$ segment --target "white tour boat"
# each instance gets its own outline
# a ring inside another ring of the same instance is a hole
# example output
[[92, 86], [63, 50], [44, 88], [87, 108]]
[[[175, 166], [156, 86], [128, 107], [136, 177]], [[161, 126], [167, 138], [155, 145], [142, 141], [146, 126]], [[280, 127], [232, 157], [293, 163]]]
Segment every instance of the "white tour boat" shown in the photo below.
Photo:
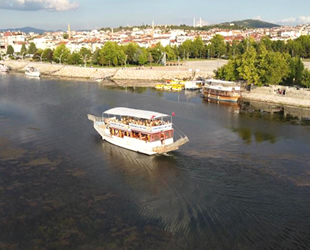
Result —
[[27, 76], [40, 77], [40, 73], [39, 69], [38, 69], [34, 67], [28, 67], [26, 68], [25, 69], [25, 73]]
[[8, 72], [9, 71], [9, 67], [1, 63], [0, 66], [0, 72]]
[[214, 79], [207, 79], [205, 85], [202, 89], [202, 92], [205, 98], [221, 102], [238, 102], [241, 96], [241, 89], [239, 84], [235, 82], [218, 80]]
[[[88, 114], [88, 119], [93, 121], [95, 130], [101, 135], [102, 139], [121, 147], [134, 151], [149, 155], [160, 154], [176, 150], [182, 145], [189, 141], [188, 137], [178, 130], [172, 122], [172, 116], [156, 112], [120, 107], [113, 108], [102, 113], [102, 117], [99, 117]], [[175, 136], [177, 140], [173, 140]]]

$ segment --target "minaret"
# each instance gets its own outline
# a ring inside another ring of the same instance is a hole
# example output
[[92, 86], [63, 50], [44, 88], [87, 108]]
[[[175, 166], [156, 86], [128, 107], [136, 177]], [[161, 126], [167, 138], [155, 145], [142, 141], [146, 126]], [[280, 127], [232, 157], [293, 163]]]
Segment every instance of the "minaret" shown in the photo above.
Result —
[[195, 29], [196, 25], [196, 22], [194, 17], [193, 22], [193, 26]]
[[154, 38], [154, 21], [152, 21], [152, 38]]
[[202, 27], [202, 20], [200, 16], [200, 27]]
[[70, 23], [68, 23], [68, 38], [71, 39], [71, 34], [70, 27]]

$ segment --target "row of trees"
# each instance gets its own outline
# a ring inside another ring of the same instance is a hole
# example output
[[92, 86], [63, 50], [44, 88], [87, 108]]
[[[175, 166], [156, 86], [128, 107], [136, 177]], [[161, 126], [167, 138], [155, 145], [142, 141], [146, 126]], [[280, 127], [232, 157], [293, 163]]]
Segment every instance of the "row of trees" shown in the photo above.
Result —
[[[92, 53], [89, 49], [83, 48], [77, 53], [77, 52], [70, 53], [69, 49], [63, 44], [59, 45], [55, 50], [48, 49], [44, 50], [37, 49], [34, 43], [30, 43], [28, 50], [24, 43], [19, 54], [22, 57], [28, 54], [34, 55], [35, 60], [62, 62], [70, 64], [79, 64], [86, 61], [91, 64], [98, 65], [120, 66], [128, 64], [135, 65], [142, 65], [146, 64], [159, 63], [165, 52], [166, 58], [171, 61], [182, 60], [193, 58], [212, 58], [216, 56], [224, 55], [226, 51], [226, 47], [222, 36], [218, 35], [211, 39], [210, 45], [206, 46], [200, 37], [198, 37], [193, 41], [187, 40], [180, 46], [169, 46], [164, 47], [158, 43], [155, 47], [145, 48], [140, 47], [135, 43], [131, 43], [121, 46], [113, 42], [106, 42], [102, 48], [97, 50]], [[8, 46], [7, 50], [7, 54], [12, 55], [14, 54], [14, 50], [12, 46]]]
[[[286, 53], [290, 54], [293, 57], [310, 58], [310, 36], [301, 36], [297, 39], [286, 42], [279, 40], [273, 41], [267, 36], [262, 38], [259, 42], [255, 42], [252, 38], [241, 41], [233, 40], [233, 43], [225, 43], [224, 37], [220, 35], [215, 35], [206, 46], [200, 37], [198, 37], [193, 41], [187, 40], [180, 46], [169, 46], [164, 47], [159, 44], [152, 48], [140, 48], [137, 44], [133, 43], [124, 46], [120, 46], [111, 42], [107, 42], [102, 49], [91, 53], [92, 63], [100, 65], [112, 65], [116, 66], [125, 64], [126, 63], [135, 65], [140, 64], [140, 65], [148, 63], [159, 62], [160, 59], [163, 53], [166, 53], [168, 60], [183, 60], [191, 58], [205, 58], [209, 59], [214, 58], [232, 58], [245, 53], [250, 46], [252, 46], [257, 50], [262, 43], [265, 46], [267, 51]], [[25, 45], [22, 46], [20, 54], [40, 54], [44, 51], [38, 51], [34, 43], [30, 43], [28, 50]], [[9, 46], [7, 50], [7, 54], [14, 54], [13, 46]], [[78, 58], [77, 54], [74, 54], [72, 59], [75, 64]], [[85, 50], [82, 54], [80, 53], [80, 61], [83, 61], [83, 57], [85, 57]], [[69, 63], [71, 60], [64, 55], [64, 62]], [[49, 60], [49, 58], [44, 57], [44, 60]], [[106, 50], [112, 50], [109, 52]]]

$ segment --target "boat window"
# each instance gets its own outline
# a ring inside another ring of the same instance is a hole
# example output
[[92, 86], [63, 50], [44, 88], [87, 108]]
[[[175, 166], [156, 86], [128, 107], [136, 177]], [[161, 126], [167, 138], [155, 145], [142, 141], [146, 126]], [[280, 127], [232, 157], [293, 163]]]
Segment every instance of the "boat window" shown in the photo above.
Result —
[[173, 136], [173, 132], [171, 129], [170, 131], [166, 131], [165, 134], [165, 138], [172, 138]]
[[160, 133], [156, 133], [158, 134], [152, 134], [151, 139], [152, 143], [154, 141], [159, 141], [160, 139]]

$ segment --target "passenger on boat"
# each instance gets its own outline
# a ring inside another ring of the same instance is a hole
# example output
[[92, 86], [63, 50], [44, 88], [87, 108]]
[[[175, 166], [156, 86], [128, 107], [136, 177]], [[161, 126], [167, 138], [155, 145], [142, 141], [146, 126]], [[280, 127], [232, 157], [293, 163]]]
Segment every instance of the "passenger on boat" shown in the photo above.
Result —
[[105, 120], [107, 123], [112, 122], [121, 123], [127, 125], [131, 124], [135, 124], [149, 127], [154, 126], [159, 126], [169, 124], [169, 122], [168, 121], [164, 121], [159, 119], [147, 119], [149, 120], [143, 119], [137, 119], [139, 120], [129, 117], [122, 117], [120, 121], [118, 119], [114, 118], [109, 118]]

